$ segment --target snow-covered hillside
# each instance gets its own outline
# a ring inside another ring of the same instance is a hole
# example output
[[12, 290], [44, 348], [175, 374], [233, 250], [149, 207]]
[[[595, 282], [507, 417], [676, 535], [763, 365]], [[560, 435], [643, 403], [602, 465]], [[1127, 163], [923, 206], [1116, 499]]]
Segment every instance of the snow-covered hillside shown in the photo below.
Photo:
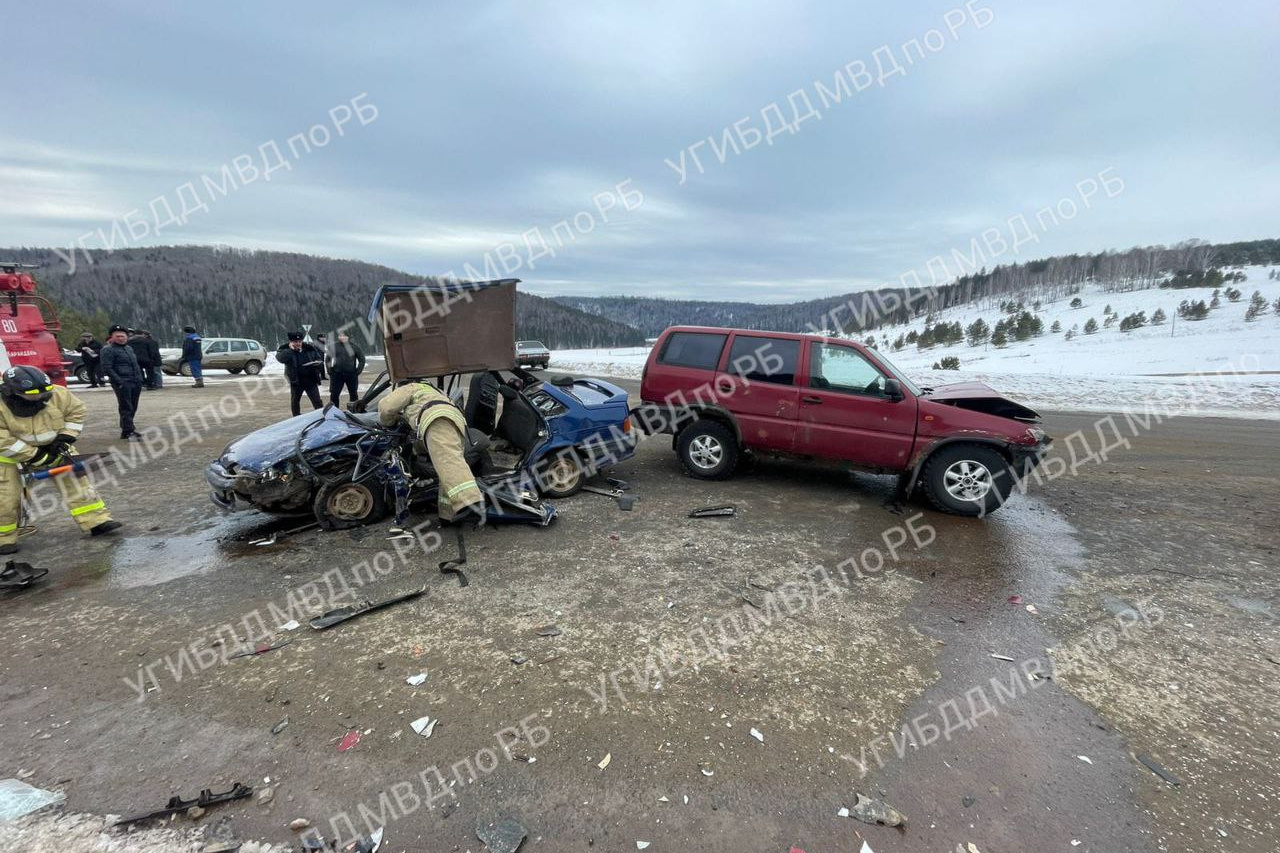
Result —
[[[1268, 277], [1274, 267], [1244, 267], [1245, 282], [1229, 283], [1244, 295], [1238, 303], [1221, 296], [1221, 306], [1197, 322], [1177, 317], [1177, 307], [1183, 300], [1211, 302], [1213, 288], [1151, 289], [1109, 294], [1099, 286], [1086, 286], [1077, 295], [1084, 305], [1072, 309], [1070, 296], [1041, 306], [1035, 313], [1044, 323], [1043, 335], [997, 348], [988, 342], [974, 348], [966, 342], [921, 350], [911, 343], [896, 351], [890, 346], [899, 336], [924, 331], [926, 318], [877, 330], [874, 335], [879, 349], [921, 384], [932, 386], [977, 378], [1037, 408], [1112, 412], [1143, 407], [1145, 398], [1154, 396], [1189, 414], [1280, 419], [1280, 317], [1272, 307], [1280, 296], [1280, 281]], [[638, 378], [648, 353], [646, 348], [561, 351], [553, 354], [552, 369]], [[959, 323], [966, 328], [979, 317], [992, 327], [1005, 316], [997, 306], [965, 305], [938, 312], [930, 320], [936, 323]], [[1141, 310], [1149, 319], [1160, 308], [1168, 319], [1127, 332], [1119, 331], [1120, 319]], [[1270, 306], [1264, 315], [1248, 323], [1244, 317], [1253, 291], [1260, 291]], [[932, 365], [948, 355], [960, 359], [960, 370], [932, 370]], [[1091, 317], [1100, 327], [1094, 335], [1082, 332]], [[1106, 307], [1118, 317], [1104, 328]], [[1062, 331], [1048, 331], [1057, 321]], [[1032, 311], [1031, 296], [1024, 307]]]

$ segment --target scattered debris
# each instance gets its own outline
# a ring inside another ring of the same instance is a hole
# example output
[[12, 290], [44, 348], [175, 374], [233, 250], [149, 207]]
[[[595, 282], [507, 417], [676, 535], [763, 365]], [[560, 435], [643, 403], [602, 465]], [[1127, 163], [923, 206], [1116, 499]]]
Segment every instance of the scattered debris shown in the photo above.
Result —
[[862, 846], [860, 849], [859, 853], [874, 853], [873, 849], [869, 845], [869, 843], [865, 840], [863, 840]]
[[527, 662], [528, 658], [522, 654], [515, 654], [510, 657], [510, 661], [514, 664], [518, 666], [523, 664]]
[[373, 602], [366, 599], [355, 604], [331, 610], [310, 620], [309, 625], [316, 630], [323, 630], [354, 618], [395, 604], [414, 599], [424, 594], [427, 588], [424, 586], [419, 589], [391, 597], [379, 602]]
[[277, 735], [286, 728], [287, 728], [290, 722], [289, 717], [286, 715], [282, 720], [272, 727], [271, 732], [272, 735]]
[[312, 522], [289, 530], [273, 532], [270, 536], [252, 540], [248, 543], [255, 546], [263, 547], [273, 545], [282, 537], [288, 537], [320, 527], [318, 522]]
[[1022, 596], [1015, 594], [1008, 597], [1008, 603], [1015, 605], [1021, 605], [1023, 602]]
[[296, 630], [300, 627], [300, 623], [296, 620], [291, 620], [277, 627], [277, 630], [290, 631]]
[[1166, 782], [1174, 786], [1180, 786], [1181, 781], [1166, 770], [1147, 754], [1136, 754], [1137, 760]]
[[989, 656], [994, 659], [1009, 662], [1013, 662], [1014, 658], [1004, 655], [994, 653]]
[[[216, 794], [209, 789], [202, 790], [199, 796], [190, 800], [184, 800], [178, 796], [171, 797], [165, 807], [154, 811], [122, 818], [116, 821], [114, 825], [119, 826], [138, 822], [152, 818], [161, 818], [183, 813], [195, 807], [206, 809], [211, 806], [244, 798], [252, 794], [253, 788], [235, 782], [230, 790]], [[0, 788], [0, 794], [4, 789]]]
[[966, 845], [966, 849], [967, 853], [982, 853], [973, 842], [968, 842]]
[[269, 786], [260, 789], [255, 799], [261, 805], [268, 805], [274, 800], [275, 786]]
[[962, 797], [962, 806], [965, 808], [969, 808], [974, 805], [976, 801], [974, 797], [968, 796]]
[[643, 850], [650, 846], [650, 842], [646, 841], [636, 841], [636, 848], [639, 850]]
[[846, 818], [850, 816], [850, 810], [846, 807], [842, 807], [838, 810], [837, 814], [839, 817]]
[[290, 822], [289, 827], [290, 830], [296, 832], [300, 832], [310, 827], [312, 822], [305, 818], [297, 818]]
[[25, 588], [49, 573], [49, 569], [39, 569], [32, 567], [30, 563], [8, 560], [0, 573], [0, 589], [18, 589]]
[[201, 847], [200, 853], [234, 853], [242, 847], [243, 842], [235, 840], [227, 840], [225, 841], [214, 841], [207, 843]]
[[601, 771], [607, 768], [611, 762], [611, 752], [606, 754], [602, 760], [598, 762], [597, 766]]
[[553, 637], [561, 635], [561, 630], [554, 624], [538, 628], [535, 633], [540, 637]]
[[730, 517], [736, 516], [736, 505], [720, 505], [699, 508], [692, 511], [688, 514], [688, 518], [707, 518]]
[[618, 478], [610, 477], [605, 481], [617, 491], [627, 491], [631, 489], [629, 482]]
[[433, 718], [429, 716], [424, 716], [410, 723], [411, 728], [418, 734], [424, 738], [429, 738], [432, 734], [436, 725], [439, 721], [438, 718]]
[[908, 821], [906, 816], [884, 803], [857, 792], [855, 805], [850, 809], [851, 816], [866, 823], [893, 827], [903, 825]]
[[624, 490], [619, 488], [608, 490], [585, 485], [581, 487], [582, 491], [614, 499], [622, 511], [631, 511], [638, 499], [635, 496], [626, 494]]
[[426, 671], [411, 676], [406, 679], [406, 683], [411, 686], [418, 686], [424, 683], [428, 676]]
[[362, 837], [345, 845], [342, 849], [343, 853], [376, 853], [382, 842], [384, 831], [384, 827], [379, 827], [370, 836]]
[[469, 586], [469, 580], [461, 568], [468, 561], [465, 542], [463, 526], [459, 525], [455, 528], [458, 553], [456, 558], [439, 562], [438, 567], [441, 574], [457, 574], [460, 589]]
[[352, 729], [347, 731], [341, 740], [338, 746], [338, 751], [344, 752], [352, 748], [359, 743], [361, 736], [361, 732], [357, 729]]
[[1091, 759], [1087, 756], [1083, 755], [1078, 755], [1077, 758], [1082, 761], [1088, 764], [1092, 765], [1093, 763]]
[[702, 767], [701, 770], [703, 776], [710, 777], [714, 776], [714, 770], [707, 767]]
[[759, 742], [762, 743], [764, 742], [763, 734], [756, 729], [752, 727], [749, 732], [751, 736]]
[[669, 803], [669, 799], [667, 796], [663, 795], [658, 798], [658, 802], [665, 803]]
[[39, 789], [16, 779], [11, 778], [0, 780], [0, 821], [14, 820], [27, 814], [65, 799], [65, 794]]
[[291, 644], [292, 640], [286, 640], [276, 644], [260, 643], [253, 649], [239, 652], [230, 656], [230, 659], [260, 655], [273, 650], [276, 650]]
[[1027, 612], [1033, 615], [1038, 615], [1038, 611], [1034, 604], [1028, 604], [1025, 608]]
[[494, 853], [515, 853], [527, 836], [527, 831], [523, 825], [511, 818], [505, 818], [498, 821], [479, 824], [476, 829], [476, 836]]

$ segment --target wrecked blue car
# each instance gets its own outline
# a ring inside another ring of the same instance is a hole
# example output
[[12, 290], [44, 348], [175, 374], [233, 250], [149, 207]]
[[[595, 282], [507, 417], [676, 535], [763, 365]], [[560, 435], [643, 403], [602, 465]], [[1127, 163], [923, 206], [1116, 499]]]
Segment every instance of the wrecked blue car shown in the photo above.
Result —
[[[464, 454], [486, 498], [486, 516], [492, 521], [550, 524], [556, 510], [541, 499], [571, 496], [594, 472], [634, 455], [636, 440], [625, 390], [602, 380], [566, 377], [546, 382], [515, 366], [514, 279], [425, 289], [429, 299], [462, 301], [447, 314], [452, 322], [414, 324], [415, 336], [385, 323], [386, 313], [405, 311], [405, 297], [424, 293], [424, 288], [384, 288], [375, 300], [375, 311], [382, 305], [388, 368], [347, 412], [333, 406], [266, 427], [232, 442], [205, 471], [213, 502], [227, 510], [250, 507], [273, 513], [312, 513], [326, 530], [356, 527], [435, 502], [438, 483], [428, 455], [407, 427], [383, 427], [374, 412], [379, 397], [400, 382], [429, 378], [461, 408], [469, 426]], [[487, 320], [507, 320], [486, 326], [488, 338], [478, 333], [477, 304]], [[426, 325], [434, 334], [419, 334]]]

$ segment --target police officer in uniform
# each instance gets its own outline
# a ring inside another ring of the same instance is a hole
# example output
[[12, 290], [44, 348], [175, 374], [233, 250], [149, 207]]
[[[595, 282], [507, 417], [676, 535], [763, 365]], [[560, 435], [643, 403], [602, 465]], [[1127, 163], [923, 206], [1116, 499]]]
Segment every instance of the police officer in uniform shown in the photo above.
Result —
[[[0, 381], [0, 555], [17, 552], [18, 529], [24, 488], [23, 473], [65, 465], [83, 428], [85, 405], [63, 387], [52, 384], [44, 371], [25, 365], [8, 368]], [[102, 501], [83, 474], [68, 472], [52, 478], [73, 518], [83, 531], [95, 536], [109, 534], [122, 526], [120, 522], [112, 520]]]

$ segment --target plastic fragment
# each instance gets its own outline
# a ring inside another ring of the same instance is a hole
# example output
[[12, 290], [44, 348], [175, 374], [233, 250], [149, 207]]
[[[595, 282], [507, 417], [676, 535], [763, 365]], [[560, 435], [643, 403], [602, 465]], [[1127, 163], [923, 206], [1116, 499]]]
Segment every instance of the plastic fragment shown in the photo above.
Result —
[[611, 762], [611, 753], [607, 753], [604, 757], [597, 765], [599, 769], [603, 770], [608, 767]]
[[288, 716], [286, 715], [282, 720], [272, 727], [271, 732], [272, 735], [276, 735], [288, 727], [290, 721]]
[[514, 853], [520, 846], [527, 835], [527, 831], [523, 825], [511, 818], [505, 818], [500, 820], [482, 823], [477, 826], [476, 835], [493, 853]]
[[899, 826], [907, 823], [907, 817], [900, 812], [884, 803], [857, 792], [857, 801], [850, 811], [851, 816], [866, 823], [887, 826]]
[[429, 738], [432, 734], [435, 727], [439, 720], [429, 716], [425, 716], [411, 722], [410, 726], [416, 733], [425, 738]]
[[338, 746], [338, 751], [345, 752], [358, 744], [361, 738], [361, 732], [357, 729], [353, 729], [347, 731], [341, 740]]
[[751, 727], [749, 734], [755, 739], [762, 744], [764, 742], [764, 738], [763, 734], [756, 729]]
[[65, 799], [65, 794], [37, 788], [13, 778], [0, 780], [0, 821], [13, 820]]
[[1083, 755], [1078, 755], [1078, 759], [1088, 764], [1092, 765], [1093, 763], [1091, 759], [1087, 756]]
[[429, 675], [425, 671], [411, 676], [406, 679], [406, 683], [411, 686], [418, 686], [425, 682], [428, 676]]

